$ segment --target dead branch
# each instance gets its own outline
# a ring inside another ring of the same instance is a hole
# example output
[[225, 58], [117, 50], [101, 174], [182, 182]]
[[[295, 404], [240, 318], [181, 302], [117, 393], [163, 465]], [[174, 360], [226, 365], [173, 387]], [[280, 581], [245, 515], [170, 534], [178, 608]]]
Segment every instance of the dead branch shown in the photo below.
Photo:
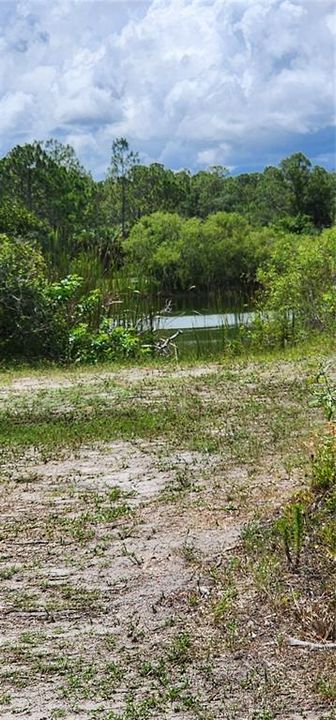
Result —
[[310, 641], [306, 641], [295, 638], [287, 635], [287, 641], [290, 646], [306, 648], [314, 650], [316, 649], [327, 650], [336, 650], [336, 642], [323, 642], [317, 643]]

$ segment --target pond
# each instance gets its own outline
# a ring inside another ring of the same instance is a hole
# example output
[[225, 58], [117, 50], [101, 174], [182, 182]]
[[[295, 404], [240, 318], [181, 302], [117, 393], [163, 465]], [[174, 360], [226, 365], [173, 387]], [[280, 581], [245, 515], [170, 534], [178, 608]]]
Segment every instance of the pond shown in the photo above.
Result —
[[180, 333], [174, 342], [181, 357], [191, 356], [204, 357], [217, 354], [222, 351], [229, 340], [234, 338], [240, 325], [249, 325], [253, 318], [252, 301], [236, 296], [195, 296], [191, 299], [190, 294], [167, 300], [164, 312], [153, 315], [152, 326], [158, 337], [165, 338], [174, 334], [179, 330]]
[[234, 293], [220, 294], [216, 293], [198, 294], [190, 292], [177, 295], [148, 297], [135, 297], [131, 303], [129, 297], [119, 309], [123, 317], [123, 321], [135, 326], [144, 332], [149, 329], [153, 330], [157, 341], [171, 336], [178, 332], [178, 337], [174, 340], [179, 357], [207, 357], [217, 355], [222, 351], [229, 341], [234, 338], [240, 325], [249, 325], [253, 318], [253, 300]]
[[190, 356], [203, 357], [215, 355], [222, 351], [227, 343], [236, 337], [239, 325], [250, 325], [254, 314], [250, 311], [236, 312], [181, 314], [158, 315], [153, 318], [153, 327], [158, 337], [165, 339], [179, 331], [180, 333], [174, 341], [178, 351], [179, 356], [184, 357]]
[[211, 328], [215, 329], [236, 327], [241, 324], [247, 325], [251, 322], [253, 315], [252, 311], [246, 312], [201, 313], [196, 311], [192, 314], [165, 314], [153, 316], [154, 330], [183, 330], [202, 330]]

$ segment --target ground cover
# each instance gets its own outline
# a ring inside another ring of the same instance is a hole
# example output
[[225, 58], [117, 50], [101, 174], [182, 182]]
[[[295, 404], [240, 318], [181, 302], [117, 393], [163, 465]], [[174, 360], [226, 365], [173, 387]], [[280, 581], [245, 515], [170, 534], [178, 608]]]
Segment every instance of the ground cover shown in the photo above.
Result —
[[187, 720], [332, 718], [335, 699], [335, 650], [317, 645], [331, 639], [332, 606], [321, 629], [292, 608], [300, 604], [299, 586], [306, 576], [286, 567], [286, 554], [273, 538], [273, 524], [294, 492], [300, 492], [312, 472], [310, 455], [323, 425], [322, 413], [312, 404], [312, 381], [323, 358], [297, 355], [296, 359], [179, 367], [128, 368], [4, 374], [0, 390], [0, 487], [2, 511], [0, 533], [0, 688], [0, 715], [6, 720], [13, 717], [119, 720], [167, 719]]

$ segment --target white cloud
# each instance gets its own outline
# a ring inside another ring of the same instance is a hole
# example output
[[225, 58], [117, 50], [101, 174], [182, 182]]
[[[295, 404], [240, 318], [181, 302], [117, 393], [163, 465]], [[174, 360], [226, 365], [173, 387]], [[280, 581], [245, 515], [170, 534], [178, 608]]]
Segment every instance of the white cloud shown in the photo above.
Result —
[[127, 136], [144, 155], [178, 166], [222, 162], [235, 165], [237, 157], [251, 156], [256, 148], [267, 150], [291, 134], [307, 134], [319, 131], [333, 122], [335, 95], [332, 67], [335, 25], [332, 0], [66, 0], [55, 0], [51, 3], [35, 0], [0, 4], [0, 16], [3, 20], [0, 36], [0, 124], [4, 138], [3, 151], [13, 142], [57, 135], [71, 141], [93, 168], [107, 166], [111, 140], [118, 135]]
[[14, 126], [21, 125], [24, 121], [24, 116], [32, 110], [33, 102], [33, 96], [19, 91], [8, 93], [1, 98], [0, 105], [0, 127], [2, 132], [10, 131]]

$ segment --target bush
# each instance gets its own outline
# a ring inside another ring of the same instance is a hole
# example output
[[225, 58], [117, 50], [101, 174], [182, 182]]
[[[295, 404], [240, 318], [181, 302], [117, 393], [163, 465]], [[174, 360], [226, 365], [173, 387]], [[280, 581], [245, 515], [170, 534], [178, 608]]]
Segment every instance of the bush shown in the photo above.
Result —
[[335, 328], [336, 312], [336, 229], [324, 231], [320, 236], [281, 236], [273, 249], [267, 265], [260, 269], [257, 276], [262, 288], [259, 306], [260, 311], [253, 328], [254, 338], [258, 344], [281, 345], [297, 342], [305, 338], [313, 331], [333, 332]]
[[0, 203], [0, 233], [7, 234], [13, 237], [24, 237], [31, 240], [40, 240], [51, 231], [35, 214], [19, 203], [7, 200]]
[[124, 241], [123, 248], [129, 269], [137, 276], [145, 278], [149, 286], [171, 290], [184, 289], [194, 284], [199, 289], [208, 289], [210, 286], [220, 288], [252, 287], [256, 280], [257, 269], [260, 263], [270, 256], [270, 248], [279, 234], [274, 230], [266, 229], [253, 230], [245, 218], [236, 213], [220, 212], [211, 215], [205, 220], [194, 218], [186, 220], [173, 213], [157, 212], [142, 218], [132, 229], [128, 239]]
[[110, 360], [133, 357], [137, 356], [141, 350], [140, 341], [134, 330], [121, 327], [112, 328], [109, 321], [105, 319], [96, 331], [91, 331], [87, 323], [80, 323], [74, 327], [69, 337], [70, 349], [70, 358], [77, 362], [95, 363]]
[[70, 275], [55, 283], [49, 283], [46, 276], [46, 267], [41, 253], [29, 242], [0, 235], [0, 347], [3, 357], [48, 358], [62, 361], [95, 362], [126, 357], [134, 357], [140, 350], [140, 342], [135, 330], [111, 326], [101, 291], [95, 289], [87, 294], [82, 294], [83, 279], [77, 275]]
[[3, 356], [22, 356], [29, 357], [44, 354], [46, 343], [50, 329], [51, 316], [50, 307], [46, 294], [45, 264], [41, 253], [33, 245], [26, 241], [18, 239], [12, 239], [5, 235], [0, 235], [0, 348]]

